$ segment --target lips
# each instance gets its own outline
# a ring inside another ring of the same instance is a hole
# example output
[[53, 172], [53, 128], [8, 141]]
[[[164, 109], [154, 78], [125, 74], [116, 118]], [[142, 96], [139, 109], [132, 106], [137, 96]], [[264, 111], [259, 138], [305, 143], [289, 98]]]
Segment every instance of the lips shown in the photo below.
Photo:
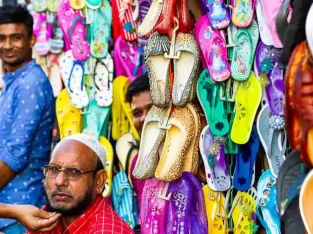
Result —
[[66, 200], [70, 198], [71, 198], [71, 196], [65, 193], [56, 193], [51, 196], [57, 200]]

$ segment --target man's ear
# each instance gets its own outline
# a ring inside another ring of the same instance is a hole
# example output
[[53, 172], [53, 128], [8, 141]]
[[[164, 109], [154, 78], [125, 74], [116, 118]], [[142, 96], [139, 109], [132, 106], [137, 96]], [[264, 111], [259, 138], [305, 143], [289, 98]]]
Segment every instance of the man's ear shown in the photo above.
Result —
[[96, 183], [96, 187], [97, 193], [98, 195], [103, 193], [105, 186], [107, 178], [107, 174], [105, 170], [104, 169], [97, 172], [97, 174], [96, 179], [97, 177]]
[[30, 39], [30, 49], [32, 49], [36, 42], [36, 38], [34, 34], [33, 33]]

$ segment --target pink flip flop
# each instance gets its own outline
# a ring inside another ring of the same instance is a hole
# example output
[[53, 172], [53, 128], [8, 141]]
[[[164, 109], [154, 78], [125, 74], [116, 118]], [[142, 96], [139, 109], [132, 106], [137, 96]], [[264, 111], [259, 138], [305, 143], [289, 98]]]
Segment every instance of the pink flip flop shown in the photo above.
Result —
[[58, 15], [58, 20], [61, 28], [64, 34], [65, 48], [66, 51], [72, 49], [73, 54], [74, 58], [78, 61], [85, 61], [89, 57], [90, 51], [90, 47], [86, 39], [87, 31], [85, 25], [85, 21], [79, 12], [72, 9], [70, 4], [68, 0], [65, 0], [60, 3], [57, 15]]
[[116, 76], [127, 76], [131, 82], [145, 73], [145, 65], [143, 59], [143, 48], [137, 44], [135, 43], [128, 42], [123, 39], [121, 35], [116, 41], [115, 44], [114, 55], [114, 59], [116, 71]]
[[276, 17], [278, 13], [283, 2], [282, 0], [270, 0], [272, 1], [266, 0], [260, 0], [264, 15], [265, 19], [265, 21], [269, 29], [272, 40], [274, 47], [278, 48], [282, 48], [282, 43], [277, 32], [276, 25]]
[[[255, 4], [256, 0], [231, 0], [232, 6], [233, 6], [232, 17], [232, 22], [236, 27], [241, 28], [248, 28], [252, 23], [252, 21], [254, 17], [255, 8]], [[268, 0], [264, 0], [267, 1], [270, 3], [272, 2]]]
[[195, 28], [195, 38], [197, 41], [199, 45], [201, 53], [201, 59], [202, 67], [203, 69], [207, 68], [207, 64], [205, 58], [205, 54], [209, 53], [208, 52], [208, 43], [212, 34], [212, 30], [211, 32], [210, 27], [209, 19], [207, 15], [203, 15], [197, 22]]
[[227, 59], [227, 52], [226, 43], [224, 39], [218, 30], [214, 30], [210, 38], [209, 47], [207, 53], [205, 56], [206, 61], [209, 72], [212, 80], [216, 82], [221, 82], [227, 80], [229, 77], [231, 72], [230, 70], [230, 66]]
[[51, 37], [52, 33], [51, 25], [47, 23], [47, 19], [45, 14], [43, 13], [35, 13], [33, 14], [34, 22], [34, 26], [33, 31], [36, 38], [36, 44], [34, 45], [34, 49], [38, 55], [39, 55], [43, 56], [48, 54], [50, 50], [50, 45], [49, 41]]

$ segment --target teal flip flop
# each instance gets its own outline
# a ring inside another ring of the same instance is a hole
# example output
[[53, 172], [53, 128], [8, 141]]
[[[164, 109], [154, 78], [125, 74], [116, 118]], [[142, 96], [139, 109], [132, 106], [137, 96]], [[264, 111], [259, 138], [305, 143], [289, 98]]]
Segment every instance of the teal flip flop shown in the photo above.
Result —
[[258, 25], [254, 19], [253, 22], [249, 28], [239, 28], [236, 33], [235, 37], [233, 54], [231, 66], [231, 75], [234, 79], [239, 81], [243, 81], [249, 78], [251, 71], [258, 40], [259, 38], [259, 32]]
[[219, 98], [220, 90], [219, 83], [214, 83], [211, 79], [207, 68], [201, 74], [198, 80], [197, 87], [197, 95], [200, 102], [203, 110], [204, 110], [207, 121], [209, 123], [210, 129], [214, 136], [222, 136], [226, 135], [229, 131], [229, 124], [226, 113], [223, 101]]
[[98, 58], [105, 58], [108, 52], [109, 45], [109, 41], [111, 36], [112, 12], [112, 9], [108, 1], [109, 0], [104, 0], [104, 2], [105, 6], [102, 6], [98, 9], [93, 12], [92, 22], [90, 26], [90, 33], [91, 31], [90, 40], [90, 52], [93, 57]]
[[95, 137], [97, 139], [99, 139], [100, 135], [103, 133], [104, 129], [107, 129], [110, 115], [111, 107], [102, 107], [98, 106], [96, 101], [94, 98], [95, 89], [91, 89], [89, 93], [90, 93], [90, 100], [89, 104], [85, 109], [83, 113], [85, 115], [83, 116], [84, 124], [83, 133], [88, 134]]

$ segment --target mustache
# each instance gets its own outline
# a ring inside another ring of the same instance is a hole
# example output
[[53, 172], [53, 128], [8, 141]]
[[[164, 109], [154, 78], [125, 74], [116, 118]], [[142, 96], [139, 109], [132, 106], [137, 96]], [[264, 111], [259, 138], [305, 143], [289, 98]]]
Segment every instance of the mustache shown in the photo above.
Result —
[[65, 188], [59, 187], [61, 188], [58, 188], [52, 191], [51, 190], [47, 190], [47, 191], [49, 195], [49, 197], [52, 197], [57, 195], [61, 193], [65, 195], [70, 197], [74, 197], [74, 196], [73, 192], [70, 191]]

